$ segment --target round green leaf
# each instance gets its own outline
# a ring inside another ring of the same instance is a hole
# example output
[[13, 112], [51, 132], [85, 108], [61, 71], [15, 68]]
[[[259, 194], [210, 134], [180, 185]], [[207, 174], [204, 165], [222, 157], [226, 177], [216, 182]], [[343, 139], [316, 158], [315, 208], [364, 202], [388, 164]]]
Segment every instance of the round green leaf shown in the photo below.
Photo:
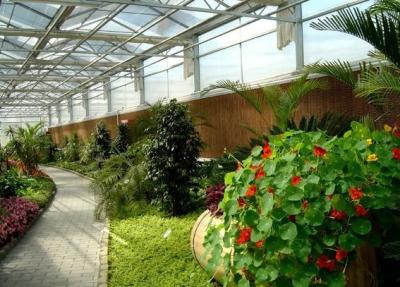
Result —
[[296, 224], [290, 222], [283, 225], [279, 228], [280, 236], [283, 240], [294, 240], [297, 236], [297, 229]]
[[357, 245], [359, 241], [359, 239], [350, 233], [346, 233], [348, 234], [343, 234], [339, 236], [339, 245], [344, 249], [348, 251], [350, 251], [354, 250]]
[[370, 221], [366, 218], [356, 218], [352, 220], [350, 224], [351, 224], [351, 229], [354, 233], [362, 235], [364, 235], [368, 234], [371, 230], [372, 226]]
[[257, 212], [254, 210], [250, 210], [252, 209], [248, 210], [247, 210], [244, 215], [244, 220], [245, 224], [249, 226], [253, 226], [257, 224], [259, 216]]
[[273, 222], [271, 218], [267, 217], [261, 217], [257, 226], [258, 229], [263, 232], [268, 234], [271, 231], [272, 225]]

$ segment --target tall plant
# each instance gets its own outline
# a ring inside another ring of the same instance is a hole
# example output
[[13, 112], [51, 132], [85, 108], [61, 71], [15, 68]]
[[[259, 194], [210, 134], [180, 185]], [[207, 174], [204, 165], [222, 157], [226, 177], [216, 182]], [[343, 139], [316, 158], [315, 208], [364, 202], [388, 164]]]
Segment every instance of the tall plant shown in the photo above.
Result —
[[369, 103], [382, 107], [388, 105], [388, 97], [391, 95], [400, 95], [400, 2], [397, 0], [380, 0], [365, 11], [361, 11], [358, 9], [348, 9], [339, 11], [337, 15], [331, 16], [312, 23], [310, 26], [318, 30], [337, 31], [349, 34], [357, 37], [371, 44], [376, 50], [370, 52], [370, 55], [380, 60], [380, 63], [376, 68], [364, 62], [361, 63], [361, 71], [359, 76], [354, 74], [351, 63], [343, 61], [334, 61], [314, 64], [309, 67], [309, 71], [332, 76], [354, 88], [356, 96], [367, 98]]
[[66, 146], [64, 150], [64, 159], [71, 162], [78, 161], [80, 157], [80, 149], [81, 147], [79, 137], [76, 133], [73, 133]]
[[103, 121], [100, 121], [96, 126], [91, 136], [92, 137], [95, 157], [99, 159], [105, 159], [109, 157], [110, 156], [111, 148], [111, 137], [110, 132], [107, 127]]
[[204, 93], [217, 89], [226, 89], [239, 95], [261, 115], [268, 106], [272, 111], [275, 119], [276, 125], [279, 129], [285, 131], [287, 128], [289, 120], [293, 118], [302, 98], [315, 90], [323, 88], [324, 84], [320, 81], [312, 80], [307, 80], [307, 74], [305, 74], [285, 88], [278, 85], [272, 86], [264, 86], [259, 89], [255, 89], [246, 84], [230, 81], [231, 80], [220, 81], [206, 89]]
[[10, 128], [7, 132], [10, 138], [7, 148], [12, 155], [23, 163], [23, 168], [25, 173], [30, 174], [37, 169], [37, 166], [40, 161], [41, 155], [45, 147], [45, 136], [42, 131], [43, 123], [39, 123], [32, 126], [27, 124], [25, 128], [20, 127], [16, 129]]
[[192, 120], [189, 115], [187, 107], [179, 103], [175, 100], [171, 100], [169, 103], [158, 108], [157, 112], [154, 116], [157, 124], [154, 136], [152, 136], [145, 153], [148, 169], [148, 178], [154, 182], [157, 195], [165, 210], [174, 215], [181, 214], [187, 212], [190, 201], [190, 188], [194, 185], [192, 178], [198, 173], [198, 165], [197, 160], [200, 153], [201, 141], [198, 133], [195, 129]]
[[114, 153], [121, 153], [126, 151], [129, 145], [130, 140], [129, 137], [129, 128], [127, 124], [126, 123], [122, 123], [118, 125], [118, 132], [112, 144], [112, 148]]

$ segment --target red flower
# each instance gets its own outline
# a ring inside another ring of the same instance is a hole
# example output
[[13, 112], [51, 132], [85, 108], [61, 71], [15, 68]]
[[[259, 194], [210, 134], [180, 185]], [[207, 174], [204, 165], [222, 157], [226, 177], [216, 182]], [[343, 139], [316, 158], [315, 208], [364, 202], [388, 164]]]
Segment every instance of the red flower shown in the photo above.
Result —
[[345, 219], [347, 215], [346, 214], [345, 212], [336, 210], [337, 209], [333, 208], [330, 213], [330, 216], [337, 220], [341, 220]]
[[261, 168], [259, 168], [256, 173], [255, 176], [256, 179], [260, 179], [264, 177], [265, 175], [265, 173], [263, 169]]
[[319, 157], [324, 157], [326, 155], [327, 151], [323, 148], [318, 146], [314, 146], [313, 152], [314, 156]]
[[302, 180], [303, 179], [299, 176], [293, 176], [291, 180], [291, 185], [294, 186], [298, 185]]
[[349, 189], [349, 194], [352, 200], [357, 200], [361, 199], [364, 195], [364, 194], [360, 188], [352, 187], [350, 188]]
[[358, 216], [367, 216], [368, 214], [368, 212], [362, 205], [358, 204], [355, 207], [355, 211]]
[[245, 228], [239, 231], [239, 236], [237, 240], [237, 244], [239, 244], [239, 245], [247, 243], [250, 239], [252, 231], [252, 229], [250, 228]]
[[269, 144], [267, 143], [266, 143], [263, 148], [263, 152], [262, 157], [263, 159], [267, 159], [271, 157], [272, 153], [272, 150]]
[[288, 218], [288, 220], [292, 222], [296, 222], [296, 215], [289, 215]]
[[396, 128], [393, 132], [393, 135], [400, 138], [400, 129]]
[[348, 253], [344, 250], [340, 248], [336, 250], [336, 254], [335, 257], [337, 261], [341, 261], [347, 257]]
[[335, 270], [336, 266], [336, 261], [333, 259], [332, 259], [325, 255], [320, 255], [317, 260], [316, 263], [320, 270], [321, 269], [326, 269], [331, 272]]
[[399, 160], [400, 160], [400, 148], [393, 148], [392, 151], [392, 155], [394, 159]]
[[246, 201], [242, 198], [240, 198], [236, 201], [238, 201], [238, 204], [240, 208], [244, 207], [246, 205]]
[[257, 248], [262, 248], [264, 246], [265, 242], [265, 240], [259, 240], [261, 241], [257, 241], [255, 245], [256, 245]]
[[273, 188], [269, 187], [267, 191], [268, 193], [272, 193], [273, 194], [275, 192]]
[[308, 201], [306, 200], [305, 199], [302, 203], [302, 207], [304, 210], [308, 208]]
[[255, 196], [257, 190], [256, 185], [250, 185], [247, 190], [246, 192], [246, 196], [248, 197], [252, 197]]

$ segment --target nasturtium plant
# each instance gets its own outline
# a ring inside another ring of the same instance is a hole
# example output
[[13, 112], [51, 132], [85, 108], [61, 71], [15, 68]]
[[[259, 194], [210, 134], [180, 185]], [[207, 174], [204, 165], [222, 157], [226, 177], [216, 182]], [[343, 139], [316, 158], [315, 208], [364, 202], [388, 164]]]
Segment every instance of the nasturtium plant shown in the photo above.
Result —
[[[223, 225], [210, 227], [204, 244], [212, 256], [210, 263], [214, 267], [218, 264], [223, 264], [226, 272], [224, 286], [293, 286], [298, 287], [322, 284], [329, 286], [346, 286], [345, 271], [355, 257], [357, 247], [368, 242], [372, 244], [386, 226], [373, 219], [396, 208], [396, 202], [399, 202], [400, 172], [400, 138], [398, 133], [383, 131], [371, 131], [360, 123], [354, 122], [351, 129], [342, 137], [330, 137], [322, 132], [312, 132], [290, 131], [280, 135], [270, 137], [268, 142], [262, 147], [255, 147], [247, 159], [239, 163], [236, 171], [227, 174], [225, 180], [225, 194], [220, 206], [223, 213]], [[224, 248], [231, 251], [222, 256], [220, 251]]]

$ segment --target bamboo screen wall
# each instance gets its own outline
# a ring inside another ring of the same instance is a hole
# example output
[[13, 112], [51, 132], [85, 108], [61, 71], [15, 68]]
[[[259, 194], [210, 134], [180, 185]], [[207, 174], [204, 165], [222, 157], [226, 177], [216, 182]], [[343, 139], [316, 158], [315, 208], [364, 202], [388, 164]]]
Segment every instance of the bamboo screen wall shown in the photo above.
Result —
[[[238, 95], [228, 95], [211, 97], [195, 100], [188, 102], [191, 111], [205, 116], [208, 123], [213, 127], [202, 126], [198, 127], [202, 139], [206, 144], [202, 154], [205, 157], [214, 157], [222, 154], [225, 148], [229, 151], [239, 145], [246, 144], [252, 135], [247, 129], [242, 127], [247, 125], [260, 131], [264, 131], [269, 130], [273, 123], [273, 118], [271, 112], [267, 111], [261, 116], [252, 108], [245, 103]], [[337, 81], [329, 79], [329, 89], [322, 91], [317, 91], [303, 99], [296, 114], [297, 119], [304, 115], [320, 115], [329, 111], [341, 112], [347, 115], [358, 116], [365, 114], [368, 112], [374, 112], [372, 107], [366, 104], [365, 100], [354, 97], [350, 89]], [[110, 116], [105, 118], [97, 119], [50, 128], [49, 131], [56, 143], [61, 143], [64, 136], [69, 136], [75, 131], [82, 139], [87, 140], [98, 121], [103, 120], [111, 130], [113, 136], [115, 135], [117, 123], [117, 116]], [[129, 120], [129, 125], [134, 124], [135, 119], [146, 111], [140, 111], [119, 115], [119, 120]]]

